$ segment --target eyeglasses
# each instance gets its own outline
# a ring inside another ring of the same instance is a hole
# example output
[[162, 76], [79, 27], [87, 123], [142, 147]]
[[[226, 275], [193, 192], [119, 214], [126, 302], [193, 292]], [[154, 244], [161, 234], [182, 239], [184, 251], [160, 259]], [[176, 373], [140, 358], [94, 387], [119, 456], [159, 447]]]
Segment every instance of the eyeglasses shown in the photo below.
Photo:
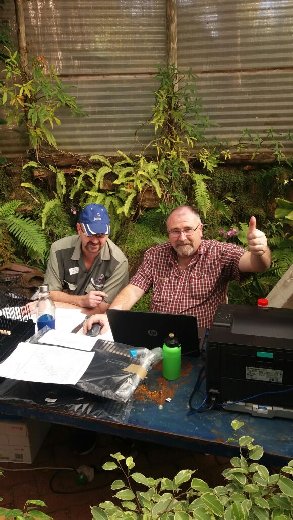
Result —
[[181, 234], [181, 233], [188, 237], [193, 235], [200, 225], [200, 222], [196, 227], [196, 228], [187, 227], [182, 229], [172, 229], [168, 231], [168, 234], [173, 237], [176, 238], [178, 238]]

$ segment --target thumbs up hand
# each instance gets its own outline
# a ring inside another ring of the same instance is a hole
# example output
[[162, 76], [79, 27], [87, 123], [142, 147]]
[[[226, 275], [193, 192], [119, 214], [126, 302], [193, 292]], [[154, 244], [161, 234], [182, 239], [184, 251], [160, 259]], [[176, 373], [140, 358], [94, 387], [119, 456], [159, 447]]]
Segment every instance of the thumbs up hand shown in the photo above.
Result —
[[253, 215], [250, 219], [247, 237], [248, 243], [248, 249], [253, 255], [262, 256], [267, 249], [267, 239], [264, 233], [256, 228], [256, 219]]

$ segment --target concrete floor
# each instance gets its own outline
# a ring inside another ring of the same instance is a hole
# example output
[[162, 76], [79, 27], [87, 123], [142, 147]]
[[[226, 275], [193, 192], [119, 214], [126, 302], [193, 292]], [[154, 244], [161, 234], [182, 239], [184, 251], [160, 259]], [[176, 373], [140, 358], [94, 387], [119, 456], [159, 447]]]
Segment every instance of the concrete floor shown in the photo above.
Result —
[[[1, 484], [0, 495], [3, 499], [1, 507], [23, 508], [26, 499], [34, 499], [43, 500], [47, 506], [44, 511], [55, 520], [92, 520], [90, 506], [96, 505], [105, 500], [111, 500], [110, 484], [113, 480], [122, 476], [101, 470], [101, 465], [110, 459], [109, 454], [119, 452], [125, 455], [133, 456], [136, 466], [135, 470], [141, 472], [145, 475], [157, 478], [164, 477], [173, 478], [180, 469], [198, 469], [196, 476], [205, 480], [212, 486], [224, 483], [220, 473], [229, 465], [228, 459], [211, 456], [149, 443], [135, 442], [125, 439], [104, 435], [97, 435], [97, 446], [91, 454], [84, 456], [74, 454], [71, 447], [72, 432], [71, 428], [57, 425], [52, 425], [48, 434], [32, 465], [24, 464], [2, 463], [3, 475], [0, 479]], [[75, 471], [55, 469], [59, 468], [78, 468], [83, 465], [95, 467], [94, 480], [87, 484], [77, 484]], [[9, 468], [17, 471], [8, 471]]]

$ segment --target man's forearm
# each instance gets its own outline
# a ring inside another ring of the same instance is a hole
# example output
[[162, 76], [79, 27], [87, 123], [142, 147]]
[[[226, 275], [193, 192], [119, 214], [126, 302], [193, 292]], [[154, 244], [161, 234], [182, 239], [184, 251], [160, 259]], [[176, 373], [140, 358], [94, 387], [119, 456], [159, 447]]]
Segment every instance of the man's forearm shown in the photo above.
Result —
[[109, 308], [114, 308], [122, 310], [130, 310], [133, 306], [143, 295], [144, 291], [138, 287], [131, 284], [128, 284], [114, 299]]
[[50, 291], [50, 295], [53, 301], [58, 302], [66, 303], [78, 306], [79, 307], [83, 307], [82, 300], [82, 295], [74, 295], [68, 294], [62, 291]]
[[264, 253], [261, 255], [254, 254], [250, 251], [246, 251], [240, 259], [239, 264], [240, 271], [245, 272], [263, 272], [269, 268], [271, 264], [271, 250], [267, 247]]

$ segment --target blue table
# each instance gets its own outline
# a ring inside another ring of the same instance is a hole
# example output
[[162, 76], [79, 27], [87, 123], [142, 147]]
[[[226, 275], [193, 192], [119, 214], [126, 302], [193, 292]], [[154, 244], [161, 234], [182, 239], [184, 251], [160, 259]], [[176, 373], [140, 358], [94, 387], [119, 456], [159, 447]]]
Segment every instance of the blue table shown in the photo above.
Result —
[[[39, 420], [81, 428], [146, 441], [229, 457], [238, 453], [237, 441], [231, 443], [226, 440], [234, 434], [230, 423], [234, 418], [244, 421], [245, 425], [241, 431], [241, 435], [250, 435], [255, 439], [256, 443], [262, 445], [265, 451], [263, 462], [274, 465], [281, 465], [293, 457], [293, 421], [286, 419], [272, 419], [258, 418], [245, 414], [240, 414], [219, 410], [211, 410], [189, 415], [188, 401], [202, 363], [200, 359], [183, 359], [183, 369], [181, 378], [173, 382], [167, 382], [162, 378], [160, 364], [149, 372], [148, 377], [137, 390], [132, 401], [126, 404], [122, 404], [80, 393], [71, 388], [33, 383], [16, 382], [5, 380], [0, 386], [0, 414], [34, 418]], [[196, 407], [204, 400], [204, 390], [196, 394], [193, 402]], [[171, 399], [166, 401], [166, 396]]]

